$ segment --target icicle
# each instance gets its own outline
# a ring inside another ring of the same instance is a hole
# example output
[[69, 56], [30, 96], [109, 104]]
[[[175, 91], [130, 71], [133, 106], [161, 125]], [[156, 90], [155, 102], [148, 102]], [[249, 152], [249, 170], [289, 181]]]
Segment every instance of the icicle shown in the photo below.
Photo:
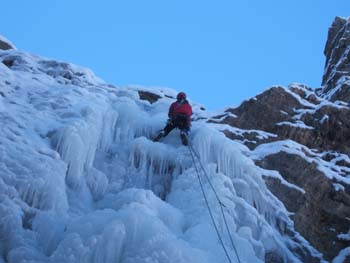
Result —
[[107, 152], [114, 141], [116, 132], [118, 117], [119, 119], [119, 113], [115, 111], [109, 110], [107, 110], [104, 114], [102, 124], [103, 122], [102, 129], [99, 144], [99, 148], [104, 151]]
[[[193, 144], [199, 155], [202, 162], [209, 164], [213, 163], [217, 165], [216, 171], [207, 168], [213, 180], [221, 173], [229, 177], [232, 181], [235, 191], [226, 194], [228, 198], [235, 202], [235, 208], [225, 208], [229, 210], [233, 209], [236, 211], [235, 218], [235, 222], [239, 228], [246, 225], [251, 230], [245, 229], [244, 234], [248, 231], [251, 233], [248, 238], [253, 246], [256, 254], [262, 257], [265, 251], [276, 250], [282, 255], [288, 259], [295, 258], [290, 251], [278, 236], [284, 234], [287, 225], [291, 228], [291, 222], [283, 205], [268, 190], [262, 177], [261, 169], [257, 168], [251, 160], [244, 156], [242, 152], [250, 150], [240, 144], [229, 140], [215, 130], [204, 127], [197, 130], [193, 139]], [[262, 242], [264, 249], [260, 245], [256, 245], [252, 240], [253, 236], [256, 241]], [[264, 229], [266, 237], [261, 236], [263, 232], [259, 232], [259, 228]], [[224, 206], [228, 206], [228, 202], [227, 198]], [[237, 199], [238, 197], [243, 199]]]
[[101, 127], [100, 114], [97, 113], [88, 108], [84, 109], [84, 114], [87, 120], [82, 120], [73, 124], [73, 125], [64, 127], [57, 131], [52, 138], [52, 142], [55, 146], [57, 151], [60, 153], [61, 157], [68, 165], [66, 181], [69, 186], [75, 189], [81, 187], [84, 169], [90, 167], [93, 161], [100, 137]]
[[[169, 151], [169, 147], [165, 145], [151, 142], [145, 138], [140, 138], [136, 139], [132, 145], [132, 149], [130, 152], [130, 163], [135, 167], [134, 184], [137, 180], [136, 184], [147, 189], [152, 189], [159, 197], [165, 198], [166, 193], [170, 190], [170, 186], [171, 178], [173, 174], [175, 167], [179, 165], [173, 157], [176, 156], [176, 152]], [[145, 175], [145, 177], [139, 176], [140, 175]], [[141, 180], [145, 180], [142, 184]]]

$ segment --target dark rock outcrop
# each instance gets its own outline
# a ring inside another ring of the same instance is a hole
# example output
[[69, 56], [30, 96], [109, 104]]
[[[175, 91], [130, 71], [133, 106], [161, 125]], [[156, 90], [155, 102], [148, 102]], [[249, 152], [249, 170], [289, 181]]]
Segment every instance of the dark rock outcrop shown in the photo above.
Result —
[[[242, 103], [238, 108], [228, 109], [234, 116], [228, 116], [219, 122], [238, 128], [247, 130], [246, 135], [251, 130], [260, 130], [278, 135], [268, 140], [263, 140], [255, 139], [256, 145], [246, 144], [251, 149], [262, 143], [286, 139], [291, 139], [308, 147], [322, 151], [335, 151], [347, 153], [350, 152], [350, 144], [344, 143], [350, 141], [350, 109], [347, 107], [343, 107], [330, 103], [326, 103], [312, 91], [308, 91], [308, 96], [302, 93], [304, 88], [297, 89], [295, 87], [288, 89], [280, 87], [274, 87], [251, 99]], [[226, 136], [236, 140], [240, 138], [226, 131]], [[251, 131], [248, 137], [244, 136], [249, 142], [253, 140]], [[209, 122], [218, 122], [213, 119]], [[295, 96], [301, 95], [299, 99]]]
[[142, 90], [138, 91], [140, 99], [142, 100], [146, 100], [150, 102], [151, 104], [155, 102], [162, 97], [158, 95], [147, 91], [140, 91]]
[[281, 122], [289, 120], [291, 115], [294, 113], [293, 109], [301, 107], [300, 103], [290, 94], [286, 92], [284, 88], [280, 87], [273, 87], [252, 99], [243, 102], [238, 108], [232, 109], [228, 109], [227, 111], [232, 113], [238, 117], [234, 118], [226, 119], [222, 122], [244, 129], [256, 129], [257, 127], [261, 130], [273, 132], [275, 128], [275, 124]]
[[307, 125], [314, 127], [313, 136], [307, 141], [302, 143], [310, 148], [315, 148], [321, 151], [335, 151], [345, 153], [350, 153], [350, 109], [346, 107], [335, 107], [330, 105], [326, 105], [321, 107], [315, 111], [311, 113], [306, 113], [301, 117], [302, 121]]
[[342, 100], [343, 101], [350, 102], [350, 18], [345, 19], [345, 18], [336, 17], [333, 23], [329, 29], [327, 41], [324, 51], [326, 58], [325, 71], [323, 77], [322, 84], [323, 88], [318, 91], [319, 95], [323, 96], [332, 101]]
[[305, 190], [305, 194], [301, 194], [299, 191], [286, 187], [281, 186], [278, 180], [269, 177], [266, 181], [269, 188], [285, 205], [288, 210], [295, 213], [293, 217], [295, 227], [306, 239], [310, 241], [315, 248], [323, 252], [325, 259], [333, 259], [342, 248], [346, 245], [344, 241], [337, 239], [337, 233], [345, 233], [349, 230], [350, 220], [350, 193], [343, 191], [336, 191], [333, 186], [331, 181], [318, 169], [315, 163], [309, 163], [299, 156], [282, 152], [277, 154], [269, 155], [264, 159], [256, 163], [264, 168], [278, 170], [285, 179]]
[[6, 39], [0, 35], [0, 50], [4, 50], [15, 49], [15, 48], [11, 42], [10, 42]]

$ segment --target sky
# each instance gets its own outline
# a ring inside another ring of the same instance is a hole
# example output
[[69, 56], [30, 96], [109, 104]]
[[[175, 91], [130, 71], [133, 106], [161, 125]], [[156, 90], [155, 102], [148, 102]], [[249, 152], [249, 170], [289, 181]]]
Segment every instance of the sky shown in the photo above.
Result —
[[254, 96], [274, 85], [287, 85], [293, 82], [303, 83], [314, 88], [320, 87], [325, 60], [323, 53], [329, 27], [336, 16], [350, 17], [350, 0], [264, 0], [241, 1], [235, 0], [178, 0], [174, 1], [166, 0], [102, 0], [98, 1], [86, 0], [35, 0], [31, 1], [13, 0], [1, 3], [0, 18], [0, 34], [6, 37], [20, 49], [39, 55], [84, 66], [93, 70], [97, 76], [116, 86], [141, 85], [148, 87], [168, 87], [180, 91], [185, 91], [191, 100], [204, 105], [208, 110], [216, 110], [239, 105], [244, 100]]

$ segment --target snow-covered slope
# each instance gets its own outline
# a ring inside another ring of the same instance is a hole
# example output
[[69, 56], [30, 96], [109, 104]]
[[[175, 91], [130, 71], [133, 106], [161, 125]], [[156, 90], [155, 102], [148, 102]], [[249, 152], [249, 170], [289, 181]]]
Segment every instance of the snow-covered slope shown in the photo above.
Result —
[[[150, 139], [164, 124], [168, 107], [176, 94], [174, 90], [158, 88], [151, 90], [161, 98], [152, 104], [145, 100], [141, 100], [139, 94], [140, 87], [115, 87], [105, 83], [88, 70], [71, 64], [58, 62], [16, 50], [7, 50], [0, 53], [0, 262], [168, 262], [229, 262], [222, 248], [214, 228], [203, 197], [188, 147], [181, 146], [177, 131], [172, 132], [163, 142], [154, 143]], [[242, 144], [231, 141], [209, 123], [194, 120], [190, 139], [223, 203], [228, 225], [241, 262], [301, 262], [307, 259], [316, 261], [322, 256], [306, 242], [294, 229], [290, 216], [282, 203], [268, 190], [262, 177], [266, 171], [256, 166], [250, 158], [250, 150]], [[204, 187], [221, 236], [232, 262], [238, 262], [218, 204], [208, 182], [204, 178]], [[194, 102], [195, 117], [199, 119], [207, 114]]]

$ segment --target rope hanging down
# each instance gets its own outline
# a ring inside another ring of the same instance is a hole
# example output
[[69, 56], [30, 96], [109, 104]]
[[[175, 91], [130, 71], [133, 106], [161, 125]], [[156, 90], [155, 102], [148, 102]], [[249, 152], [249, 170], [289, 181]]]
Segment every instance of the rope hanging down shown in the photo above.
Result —
[[221, 201], [214, 187], [211, 182], [207, 173], [202, 163], [198, 154], [193, 148], [191, 144], [188, 145], [188, 146], [197, 175], [204, 198], [211, 218], [213, 224], [219, 238], [221, 245], [223, 248], [227, 258], [230, 263], [232, 263], [232, 261], [227, 251], [223, 242], [223, 240], [218, 230], [218, 228], [216, 224], [211, 210], [204, 190], [202, 180], [197, 166], [195, 161], [195, 157], [196, 157], [205, 176], [211, 188], [212, 189], [219, 204], [222, 215], [224, 220], [225, 226], [229, 236], [231, 244], [235, 252], [235, 254], [237, 258], [237, 262], [239, 263], [241, 262], [236, 248], [233, 241], [232, 236], [229, 229], [224, 211], [223, 212], [223, 207], [226, 207], [225, 206]]

